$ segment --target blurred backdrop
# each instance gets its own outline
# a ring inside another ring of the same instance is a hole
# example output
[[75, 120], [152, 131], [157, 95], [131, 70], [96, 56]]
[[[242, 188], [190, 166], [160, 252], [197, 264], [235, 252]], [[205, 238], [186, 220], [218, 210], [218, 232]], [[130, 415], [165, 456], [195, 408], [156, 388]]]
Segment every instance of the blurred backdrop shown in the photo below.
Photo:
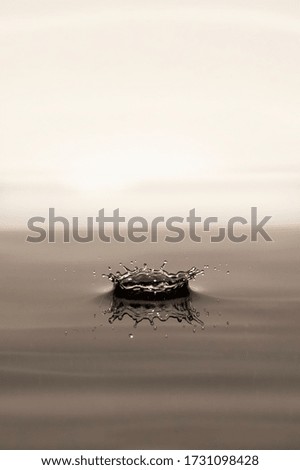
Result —
[[0, 5], [1, 129], [0, 215], [2, 228], [26, 228], [27, 218], [37, 215], [47, 216], [49, 206], [66, 216], [94, 216], [102, 206], [108, 211], [118, 207], [124, 216], [187, 215], [188, 209], [195, 207], [200, 215], [248, 216], [250, 206], [258, 206], [262, 215], [273, 215], [272, 222], [278, 224], [299, 222], [300, 171], [299, 150], [299, 50], [300, 28], [298, 2], [291, 0], [275, 0], [271, 2], [217, 1], [132, 0], [128, 1], [30, 0], [26, 2], [2, 0]]

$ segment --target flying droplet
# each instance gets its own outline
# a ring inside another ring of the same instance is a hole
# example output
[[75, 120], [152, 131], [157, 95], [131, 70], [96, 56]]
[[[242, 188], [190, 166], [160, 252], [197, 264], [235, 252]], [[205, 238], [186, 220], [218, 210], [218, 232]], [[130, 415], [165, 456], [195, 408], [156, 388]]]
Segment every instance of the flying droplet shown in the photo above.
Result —
[[130, 340], [131, 339], [135, 338], [134, 337], [134, 336], [131, 332], [129, 335]]

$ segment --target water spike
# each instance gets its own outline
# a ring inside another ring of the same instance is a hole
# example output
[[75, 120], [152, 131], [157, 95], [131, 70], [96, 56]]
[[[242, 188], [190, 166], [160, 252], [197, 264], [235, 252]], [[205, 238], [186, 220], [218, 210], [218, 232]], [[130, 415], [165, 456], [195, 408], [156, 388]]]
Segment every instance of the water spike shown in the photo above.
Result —
[[167, 260], [164, 260], [161, 266], [161, 269], [163, 269], [167, 263]]
[[129, 272], [131, 270], [129, 268], [124, 265], [124, 264], [120, 262], [119, 264], [125, 271]]

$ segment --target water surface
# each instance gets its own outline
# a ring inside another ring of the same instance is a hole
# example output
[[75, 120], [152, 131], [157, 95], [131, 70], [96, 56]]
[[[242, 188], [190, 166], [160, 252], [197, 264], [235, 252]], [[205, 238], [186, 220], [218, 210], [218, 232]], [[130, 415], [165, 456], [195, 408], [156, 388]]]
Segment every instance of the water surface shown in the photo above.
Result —
[[[274, 242], [201, 244], [186, 241], [180, 244], [114, 243], [67, 244], [25, 243], [25, 233], [1, 233], [0, 364], [0, 443], [2, 449], [107, 449], [166, 448], [171, 449], [220, 448], [224, 449], [299, 448], [300, 402], [300, 379], [299, 368], [300, 350], [299, 239], [295, 228], [274, 229]], [[134, 320], [127, 315], [110, 323], [108, 314], [102, 313], [111, 306], [111, 283], [102, 277], [109, 264], [115, 270], [119, 269], [119, 262], [126, 264], [132, 259], [158, 268], [166, 257], [170, 271], [189, 268], [194, 265], [201, 269], [206, 265], [205, 276], [199, 276], [191, 283], [193, 307], [199, 311], [204, 328], [171, 318], [167, 321], [155, 321], [156, 329], [147, 321], [141, 321], [134, 329]]]

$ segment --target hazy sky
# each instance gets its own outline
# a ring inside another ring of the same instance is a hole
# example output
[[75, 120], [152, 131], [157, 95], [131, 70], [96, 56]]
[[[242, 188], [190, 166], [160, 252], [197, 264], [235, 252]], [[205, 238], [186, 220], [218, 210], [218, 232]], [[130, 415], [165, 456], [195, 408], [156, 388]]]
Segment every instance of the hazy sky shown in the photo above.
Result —
[[262, 212], [273, 215], [275, 222], [300, 221], [300, 134], [299, 130], [300, 36], [299, 1], [262, 1], [146, 1], [44, 0], [12, 1], [0, 0], [1, 128], [0, 216], [2, 227], [24, 225], [28, 217], [45, 214], [48, 207], [55, 207], [63, 215], [94, 215], [96, 210], [105, 207], [108, 211], [117, 207], [126, 215], [181, 215], [193, 207], [205, 215], [244, 215], [251, 206], [258, 206]]

